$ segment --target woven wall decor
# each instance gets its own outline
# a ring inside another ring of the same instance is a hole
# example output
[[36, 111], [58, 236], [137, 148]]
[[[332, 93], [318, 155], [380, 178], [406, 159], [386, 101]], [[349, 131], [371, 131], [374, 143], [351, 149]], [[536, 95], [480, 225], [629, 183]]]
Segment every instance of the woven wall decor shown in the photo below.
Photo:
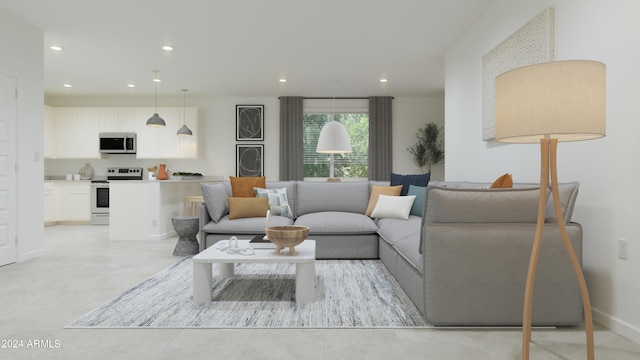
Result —
[[495, 139], [495, 80], [497, 76], [506, 71], [523, 66], [545, 62], [552, 61], [554, 57], [554, 11], [550, 6], [490, 51], [484, 55], [482, 60], [483, 72], [483, 141]]

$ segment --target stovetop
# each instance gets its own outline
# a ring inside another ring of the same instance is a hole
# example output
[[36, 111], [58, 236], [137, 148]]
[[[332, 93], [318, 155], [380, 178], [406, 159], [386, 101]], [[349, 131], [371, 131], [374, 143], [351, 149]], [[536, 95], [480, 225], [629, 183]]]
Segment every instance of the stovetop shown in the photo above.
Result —
[[107, 167], [107, 173], [106, 180], [143, 180], [143, 167]]

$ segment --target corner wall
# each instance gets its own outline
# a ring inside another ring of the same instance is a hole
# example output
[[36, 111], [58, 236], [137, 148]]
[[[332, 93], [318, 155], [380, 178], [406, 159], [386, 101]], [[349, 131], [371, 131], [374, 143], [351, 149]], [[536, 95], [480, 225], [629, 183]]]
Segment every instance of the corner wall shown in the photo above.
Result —
[[43, 75], [43, 32], [17, 19], [0, 9], [0, 43], [4, 47], [0, 53], [0, 70], [16, 77], [18, 82], [17, 161], [18, 165], [17, 182], [17, 225], [16, 229], [18, 238], [17, 251], [17, 260], [22, 261], [41, 256], [44, 252], [43, 203], [43, 118], [44, 114]]
[[[640, 165], [634, 158], [640, 151], [640, 142], [635, 138], [640, 131], [640, 109], [637, 105], [640, 95], [637, 85], [640, 81], [640, 29], [637, 24], [637, 16], [640, 12], [640, 3], [632, 0], [597, 1], [593, 0], [555, 0], [547, 1], [503, 0], [498, 2], [463, 35], [447, 53], [445, 76], [445, 111], [447, 164], [445, 175], [446, 180], [464, 180], [491, 181], [504, 172], [512, 172], [515, 181], [539, 181], [539, 145], [506, 145], [482, 141], [482, 56], [547, 7], [555, 8], [555, 60], [584, 59], [601, 61], [607, 65], [607, 136], [600, 140], [560, 144], [558, 151], [559, 181], [581, 181], [581, 186], [572, 220], [581, 223], [584, 231], [583, 264], [596, 321], [640, 343], [640, 281], [640, 228], [634, 226], [640, 218], [640, 193], [637, 181], [640, 175]], [[619, 237], [629, 240], [629, 261], [617, 258], [616, 245]]]

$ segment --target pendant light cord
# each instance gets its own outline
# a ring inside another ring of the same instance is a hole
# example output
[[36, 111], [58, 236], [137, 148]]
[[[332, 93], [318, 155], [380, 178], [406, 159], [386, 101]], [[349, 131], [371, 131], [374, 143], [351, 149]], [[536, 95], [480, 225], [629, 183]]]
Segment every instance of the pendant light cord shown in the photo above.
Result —
[[189, 90], [187, 89], [182, 89], [183, 93], [183, 125], [186, 125], [186, 92]]

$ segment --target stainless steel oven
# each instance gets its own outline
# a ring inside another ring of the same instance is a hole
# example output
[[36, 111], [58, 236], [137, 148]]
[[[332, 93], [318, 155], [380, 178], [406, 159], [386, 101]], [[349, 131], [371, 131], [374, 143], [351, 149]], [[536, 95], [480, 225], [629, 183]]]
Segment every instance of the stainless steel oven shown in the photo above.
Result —
[[94, 180], [91, 184], [91, 224], [98, 225], [109, 225], [109, 184], [107, 180]]
[[109, 186], [109, 180], [143, 180], [143, 168], [114, 168], [108, 168], [106, 177], [92, 180], [91, 187], [91, 224], [98, 225], [109, 225], [109, 205], [110, 201]]

